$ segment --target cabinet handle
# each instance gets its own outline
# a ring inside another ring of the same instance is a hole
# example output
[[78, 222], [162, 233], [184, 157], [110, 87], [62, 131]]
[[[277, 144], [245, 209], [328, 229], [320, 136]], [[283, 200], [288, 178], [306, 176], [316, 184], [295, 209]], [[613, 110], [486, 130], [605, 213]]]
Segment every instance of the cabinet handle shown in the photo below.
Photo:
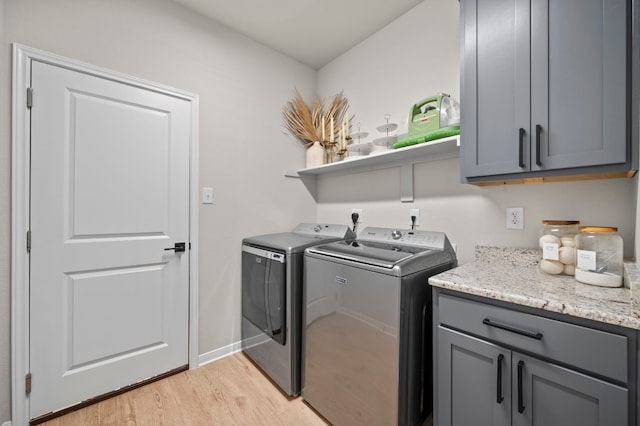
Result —
[[540, 135], [542, 130], [542, 126], [538, 123], [536, 126], [536, 164], [539, 166], [543, 165], [542, 164], [540, 157]]
[[519, 128], [519, 165], [520, 169], [525, 167], [524, 158], [524, 141], [525, 129], [523, 128]]
[[514, 333], [527, 337], [538, 340], [542, 340], [543, 336], [542, 334], [538, 332], [536, 333], [518, 329], [510, 326], [494, 322], [487, 318], [486, 318], [481, 322], [486, 325], [497, 328]]
[[504, 355], [503, 354], [499, 354], [497, 360], [498, 367], [497, 376], [497, 404], [501, 404], [504, 399], [502, 392], [502, 365], [504, 357]]
[[517, 388], [518, 394], [518, 412], [523, 414], [525, 407], [523, 401], [523, 375], [524, 361], [520, 360], [517, 365], [517, 384], [518, 390]]

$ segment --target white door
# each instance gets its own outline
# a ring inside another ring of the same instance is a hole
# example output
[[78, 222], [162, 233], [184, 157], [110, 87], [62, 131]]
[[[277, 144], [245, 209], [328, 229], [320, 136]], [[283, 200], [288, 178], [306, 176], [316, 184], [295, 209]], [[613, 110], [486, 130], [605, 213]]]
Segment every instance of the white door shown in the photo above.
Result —
[[[32, 69], [33, 106], [31, 110], [31, 193], [30, 372], [32, 376], [30, 415], [32, 419], [188, 364], [189, 226], [189, 171], [191, 108], [189, 101], [150, 89], [33, 60]], [[186, 243], [186, 251], [165, 250], [181, 242]]]

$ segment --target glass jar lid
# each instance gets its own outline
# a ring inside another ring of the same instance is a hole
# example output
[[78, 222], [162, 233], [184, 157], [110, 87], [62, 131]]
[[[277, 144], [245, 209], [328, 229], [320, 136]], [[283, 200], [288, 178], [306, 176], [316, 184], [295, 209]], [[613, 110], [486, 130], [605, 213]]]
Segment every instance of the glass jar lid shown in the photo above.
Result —
[[580, 226], [579, 229], [582, 233], [583, 232], [608, 233], [617, 232], [619, 228], [615, 227], [593, 226]]
[[580, 223], [580, 221], [568, 220], [542, 220], [543, 225], [576, 225]]

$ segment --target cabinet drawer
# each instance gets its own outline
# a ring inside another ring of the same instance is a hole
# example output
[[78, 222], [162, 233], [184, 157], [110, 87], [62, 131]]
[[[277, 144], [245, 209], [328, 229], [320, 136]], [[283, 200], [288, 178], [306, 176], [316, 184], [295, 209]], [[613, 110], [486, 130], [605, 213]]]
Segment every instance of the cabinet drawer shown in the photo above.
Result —
[[628, 366], [627, 337], [550, 319], [451, 296], [440, 294], [439, 299], [439, 319], [441, 324], [484, 338], [573, 366], [626, 383], [628, 382]]

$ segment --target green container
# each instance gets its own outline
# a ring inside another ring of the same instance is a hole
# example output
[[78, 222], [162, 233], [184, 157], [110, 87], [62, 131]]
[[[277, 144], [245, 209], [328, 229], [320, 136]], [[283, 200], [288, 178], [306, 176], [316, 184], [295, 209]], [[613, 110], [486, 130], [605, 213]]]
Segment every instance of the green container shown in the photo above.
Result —
[[411, 108], [409, 114], [407, 137], [395, 143], [392, 147], [395, 149], [456, 135], [460, 134], [459, 119], [459, 106], [448, 94], [440, 93], [439, 94], [426, 98], [415, 104]]
[[424, 99], [412, 106], [409, 114], [408, 133], [409, 137], [413, 137], [420, 136], [426, 133], [438, 130], [440, 127], [440, 111], [443, 97], [450, 97], [448, 95], [441, 93], [440, 94]]

